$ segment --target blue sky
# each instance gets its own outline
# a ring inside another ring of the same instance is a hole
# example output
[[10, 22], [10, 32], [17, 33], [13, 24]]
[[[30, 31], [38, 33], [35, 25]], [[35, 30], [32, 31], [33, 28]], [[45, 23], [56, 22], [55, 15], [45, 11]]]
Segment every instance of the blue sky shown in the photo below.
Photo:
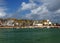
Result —
[[13, 12], [17, 12], [15, 11], [20, 7], [22, 2], [26, 2], [27, 4], [28, 0], [6, 0], [7, 6], [7, 8], [10, 10], [8, 11], [15, 13]]
[[0, 18], [4, 18], [11, 17], [22, 19], [30, 19], [37, 20], [48, 19], [55, 22], [60, 22], [60, 18], [59, 20], [60, 16], [60, 0], [0, 0]]
[[[3, 1], [2, 4], [0, 2], [1, 5], [0, 6], [1, 7], [4, 8], [4, 6], [7, 10], [6, 12], [9, 13], [15, 13], [20, 6], [21, 8], [21, 3], [24, 2], [28, 3], [28, 0], [1, 0]], [[3, 7], [1, 6], [4, 2], [5, 4], [4, 3]]]

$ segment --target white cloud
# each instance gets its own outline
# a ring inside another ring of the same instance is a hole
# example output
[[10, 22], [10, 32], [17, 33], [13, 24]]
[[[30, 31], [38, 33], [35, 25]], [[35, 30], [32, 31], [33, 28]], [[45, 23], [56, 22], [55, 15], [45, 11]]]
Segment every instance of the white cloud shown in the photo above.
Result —
[[38, 14], [38, 11], [39, 13], [42, 9], [43, 8], [39, 7], [30, 11], [34, 14]]
[[[60, 5], [60, 0], [30, 0], [30, 2], [28, 3], [23, 2], [22, 5], [21, 3], [22, 9], [21, 7], [22, 11], [25, 10], [30, 10], [31, 12], [23, 16], [22, 17], [22, 18], [31, 19], [49, 19], [53, 21], [55, 21], [53, 20], [59, 21], [59, 18], [56, 17], [60, 17], [60, 9], [59, 11], [60, 7], [59, 3]], [[35, 3], [35, 1], [40, 3], [41, 2], [44, 4], [39, 4], [39, 5]], [[21, 11], [20, 8], [19, 10]]]
[[31, 19], [29, 18], [34, 19], [42, 19], [47, 18], [48, 19], [50, 15], [50, 13], [44, 5], [43, 6], [39, 6], [38, 8], [31, 10], [31, 13], [30, 14], [26, 14], [26, 18], [28, 18]]
[[59, 9], [60, 9], [60, 0], [42, 0], [42, 2], [47, 4], [47, 6], [45, 7], [49, 8], [47, 9], [51, 11], [55, 11]]
[[47, 13], [48, 13], [48, 10], [45, 5], [41, 5], [43, 6], [39, 6], [39, 7], [30, 11], [34, 14], [36, 14]]
[[[32, 2], [26, 3], [27, 2], [22, 2], [21, 7], [19, 7], [14, 15], [15, 15], [24, 10], [31, 10], [36, 8], [37, 6], [37, 4]], [[13, 16], [13, 15], [12, 14], [12, 16]]]
[[27, 3], [23, 2], [21, 6], [23, 7], [21, 8], [22, 10], [33, 9], [37, 6], [36, 5], [35, 3]]
[[[25, 17], [31, 19], [49, 19], [53, 21], [55, 20], [59, 21], [59, 18], [57, 17], [60, 17], [60, 9], [59, 11], [60, 7], [59, 5], [60, 1], [60, 0], [40, 0], [42, 1], [38, 0], [34, 0], [34, 1], [43, 2], [43, 4], [39, 6], [37, 6], [37, 8], [29, 10], [32, 12], [28, 14], [27, 13]], [[34, 3], [33, 0], [29, 1], [32, 2]], [[54, 12], [53, 13], [53, 11], [54, 11]]]
[[60, 13], [60, 9], [59, 9], [54, 12], [56, 13]]
[[4, 11], [8, 10], [2, 7], [0, 7], [0, 18], [6, 16], [6, 12]]
[[30, 2], [34, 2], [34, 1], [42, 3], [41, 2], [44, 4], [46, 4], [47, 9], [50, 11], [55, 11], [59, 9], [60, 9], [60, 0], [30, 0]]
[[5, 0], [0, 0], [0, 18], [4, 18], [5, 17], [7, 13], [6, 14], [7, 7], [6, 9], [6, 4]]
[[0, 17], [3, 17], [7, 14], [5, 12], [0, 12]]

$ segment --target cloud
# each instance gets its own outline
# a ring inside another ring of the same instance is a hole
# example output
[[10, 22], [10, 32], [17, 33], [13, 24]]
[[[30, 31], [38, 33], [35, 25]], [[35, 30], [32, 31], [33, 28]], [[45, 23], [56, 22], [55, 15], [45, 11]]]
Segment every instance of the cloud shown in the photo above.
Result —
[[23, 2], [21, 6], [23, 7], [20, 9], [24, 10], [33, 9], [37, 6], [36, 5], [35, 3], [27, 3]]
[[5, 0], [0, 0], [0, 18], [3, 18], [7, 15], [6, 10], [7, 12], [6, 4]]
[[59, 9], [54, 12], [56, 13], [60, 13], [60, 9]]
[[[19, 10], [23, 12], [25, 10], [30, 10], [30, 13], [28, 13], [21, 17], [19, 18], [28, 19], [40, 20], [43, 19], [49, 19], [53, 21], [58, 22], [59, 21], [60, 23], [60, 18], [59, 20], [60, 14], [60, 7], [59, 3], [60, 5], [60, 0], [30, 0], [30, 2], [28, 3], [22, 2], [21, 7], [20, 9], [19, 7]], [[39, 4], [39, 5], [36, 3], [37, 1]], [[42, 1], [42, 5], [41, 3]], [[21, 9], [22, 9], [23, 10], [21, 10]]]
[[30, 14], [26, 14], [26, 18], [27, 18], [31, 19], [29, 18], [33, 19], [37, 19], [35, 20], [42, 19], [50, 19], [48, 18], [52, 16], [50, 16], [51, 12], [49, 12], [45, 5], [41, 5], [43, 6], [39, 6], [38, 8], [32, 9]]
[[7, 9], [5, 5], [6, 5], [5, 1], [4, 0], [0, 0], [0, 18], [4, 18], [6, 15], [6, 11]]
[[48, 4], [46, 5], [48, 9], [48, 10], [52, 11], [56, 11], [56, 10], [60, 9], [60, 0], [42, 0], [42, 2]]
[[32, 10], [30, 11], [34, 14], [39, 14], [44, 13], [48, 13], [48, 11], [45, 5], [41, 5], [43, 6], [39, 6], [39, 7]]
[[41, 3], [46, 4], [47, 9], [50, 11], [55, 11], [59, 9], [60, 9], [60, 0], [30, 0], [30, 2], [35, 2], [35, 1], [40, 3], [43, 2]]
[[5, 12], [0, 12], [0, 17], [3, 17], [7, 14]]
[[0, 18], [6, 16], [6, 14], [5, 10], [8, 10], [2, 7], [0, 7]]
[[[43, 2], [43, 4], [39, 6], [36, 7], [36, 8], [29, 10], [32, 12], [30, 13], [25, 15], [23, 18], [25, 18], [28, 19], [26, 18], [31, 19], [37, 20], [46, 19], [50, 19], [52, 21], [59, 22], [60, 21], [59, 16], [60, 18], [60, 12], [59, 1], [55, 0], [42, 0], [44, 1], [36, 0], [32, 1], [32, 0], [30, 2], [37, 4], [33, 1]], [[56, 3], [56, 4], [55, 5], [55, 3]]]

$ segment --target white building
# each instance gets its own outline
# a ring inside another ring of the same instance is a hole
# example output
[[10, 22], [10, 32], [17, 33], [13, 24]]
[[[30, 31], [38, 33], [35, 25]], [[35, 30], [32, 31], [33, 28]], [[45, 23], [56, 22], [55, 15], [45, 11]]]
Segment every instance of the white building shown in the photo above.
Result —
[[33, 26], [43, 26], [42, 22], [41, 24], [40, 22], [41, 21], [34, 21]]
[[45, 20], [47, 21], [42, 24], [47, 25], [49, 25], [47, 26], [52, 25], [52, 22], [48, 20]]
[[8, 20], [6, 24], [8, 26], [14, 26], [14, 20]]
[[40, 21], [34, 21], [33, 25], [36, 26], [51, 26], [52, 24], [52, 22], [48, 20], [44, 20]]

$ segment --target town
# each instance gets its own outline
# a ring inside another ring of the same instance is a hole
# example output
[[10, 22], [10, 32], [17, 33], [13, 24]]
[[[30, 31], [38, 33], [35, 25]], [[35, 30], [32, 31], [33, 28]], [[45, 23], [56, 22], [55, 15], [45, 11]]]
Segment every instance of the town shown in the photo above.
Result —
[[23, 19], [19, 19], [11, 18], [4, 19], [0, 18], [0, 28], [60, 28], [60, 24], [56, 23], [53, 23], [49, 20], [29, 20], [25, 19], [27, 20]]

